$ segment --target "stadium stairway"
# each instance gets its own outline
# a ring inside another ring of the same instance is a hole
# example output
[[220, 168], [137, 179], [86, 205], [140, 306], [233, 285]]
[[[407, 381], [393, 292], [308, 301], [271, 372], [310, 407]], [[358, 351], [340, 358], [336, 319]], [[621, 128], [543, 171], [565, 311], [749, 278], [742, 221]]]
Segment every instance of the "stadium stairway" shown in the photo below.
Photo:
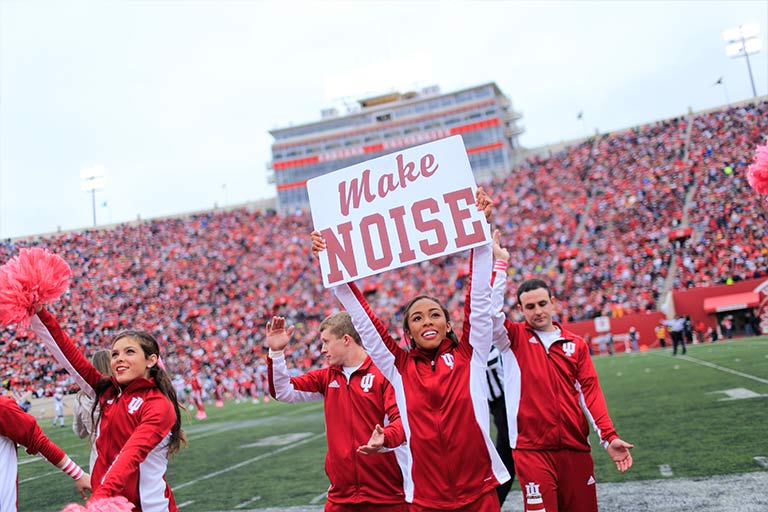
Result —
[[[662, 288], [659, 293], [656, 306], [658, 310], [663, 310], [662, 306], [667, 302], [667, 297], [675, 283], [678, 265], [678, 254], [673, 251], [669, 263], [668, 272]], [[682, 211], [681, 223], [680, 227], [688, 227], [690, 222], [690, 217], [689, 212], [695, 196], [697, 188], [695, 180], [691, 180], [691, 184], [686, 193], [685, 199]], [[686, 122], [687, 126], [684, 146], [683, 151], [683, 161], [687, 172], [691, 164], [689, 156], [693, 123], [695, 116], [690, 107]]]

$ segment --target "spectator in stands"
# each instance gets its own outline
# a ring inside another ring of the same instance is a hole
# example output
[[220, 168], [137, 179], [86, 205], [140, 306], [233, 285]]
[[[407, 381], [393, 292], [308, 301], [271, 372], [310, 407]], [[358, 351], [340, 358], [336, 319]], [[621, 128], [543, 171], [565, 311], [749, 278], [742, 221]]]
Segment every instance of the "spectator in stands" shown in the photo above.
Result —
[[[100, 409], [98, 404], [94, 404], [94, 400], [82, 390], [77, 392], [73, 405], [73, 417], [72, 428], [74, 433], [81, 439], [88, 438], [91, 446], [89, 468], [92, 473], [97, 454], [94, 443], [95, 435], [95, 427], [92, 419], [100, 417]], [[91, 363], [98, 372], [105, 376], [111, 376], [111, 352], [106, 349], [96, 351], [91, 358]]]
[[90, 475], [86, 473], [60, 448], [47, 437], [39, 426], [35, 417], [23, 411], [11, 396], [0, 396], [0, 510], [7, 512], [16, 511], [18, 503], [17, 492], [17, 445], [23, 445], [29, 454], [35, 454], [40, 453], [43, 457], [75, 480], [75, 487], [85, 500], [87, 490], [91, 490]]
[[325, 368], [312, 370], [303, 375], [291, 377], [285, 359], [284, 352], [295, 329], [291, 326], [286, 328], [284, 317], [274, 316], [267, 324], [265, 336], [269, 347], [268, 369], [270, 394], [277, 400], [292, 403], [324, 399], [327, 446], [325, 469], [330, 483], [325, 510], [331, 512], [379, 510], [404, 511], [408, 510], [403, 487], [403, 477], [394, 451], [406, 440], [393, 389], [363, 349], [361, 340], [347, 312], [338, 312], [321, 321], [319, 332], [322, 343], [322, 352], [328, 364]]

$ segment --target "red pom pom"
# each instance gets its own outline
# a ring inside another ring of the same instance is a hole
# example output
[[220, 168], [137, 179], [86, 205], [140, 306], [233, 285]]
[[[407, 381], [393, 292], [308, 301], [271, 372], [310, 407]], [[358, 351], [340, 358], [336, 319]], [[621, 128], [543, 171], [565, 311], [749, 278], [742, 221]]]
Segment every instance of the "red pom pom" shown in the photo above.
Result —
[[132, 503], [122, 496], [117, 496], [115, 497], [90, 499], [85, 506], [73, 503], [68, 504], [61, 512], [132, 512], [134, 508]]
[[768, 144], [756, 147], [757, 148], [754, 162], [747, 168], [747, 176], [750, 186], [759, 194], [768, 194]]
[[59, 256], [40, 248], [21, 249], [19, 254], [0, 267], [0, 325], [16, 324], [21, 327], [27, 327], [31, 316], [35, 314], [37, 307], [56, 299], [67, 291], [72, 273], [66, 262]]

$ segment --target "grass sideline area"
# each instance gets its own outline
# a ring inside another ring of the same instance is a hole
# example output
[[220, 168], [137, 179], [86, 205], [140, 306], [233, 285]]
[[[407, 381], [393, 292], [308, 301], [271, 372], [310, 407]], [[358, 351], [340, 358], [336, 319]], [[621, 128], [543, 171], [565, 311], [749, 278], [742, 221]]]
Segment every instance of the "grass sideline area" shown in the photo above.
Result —
[[[620, 475], [593, 436], [596, 477], [599, 483], [647, 482], [651, 487], [656, 482], [768, 471], [756, 463], [755, 457], [768, 457], [764, 431], [768, 421], [768, 336], [689, 346], [687, 356], [672, 356], [670, 349], [594, 358], [612, 417], [622, 438], [634, 444], [635, 467]], [[190, 445], [171, 461], [167, 476], [180, 508], [185, 511], [249, 510], [257, 508], [322, 507], [328, 483], [323, 471], [325, 443], [322, 403], [299, 404], [263, 403], [255, 405], [249, 401], [240, 403], [227, 402], [223, 408], [208, 407], [209, 420], [197, 421], [191, 415], [183, 421]], [[66, 503], [78, 501], [71, 479], [39, 458], [29, 456], [19, 449], [19, 510], [60, 511]], [[88, 460], [88, 443], [73, 436], [70, 417], [65, 428], [51, 428], [50, 420], [40, 421], [47, 434], [85, 468]]]

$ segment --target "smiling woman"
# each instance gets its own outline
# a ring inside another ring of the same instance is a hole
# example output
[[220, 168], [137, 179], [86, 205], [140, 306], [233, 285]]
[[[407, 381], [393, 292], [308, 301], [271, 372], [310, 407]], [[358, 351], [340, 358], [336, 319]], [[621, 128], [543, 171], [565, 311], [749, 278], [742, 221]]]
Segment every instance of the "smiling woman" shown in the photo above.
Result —
[[75, 379], [86, 394], [94, 399], [94, 411], [99, 409], [95, 442], [97, 456], [92, 469], [94, 477], [92, 500], [108, 497], [123, 496], [133, 503], [136, 510], [173, 512], [177, 510], [170, 487], [165, 481], [168, 456], [176, 452], [184, 441], [179, 407], [174, 388], [167, 373], [160, 363], [159, 345], [153, 336], [143, 331], [125, 331], [118, 334], [111, 343], [111, 361], [112, 377], [104, 376], [88, 361], [61, 328], [57, 320], [42, 308], [32, 320], [31, 326], [57, 359]]
[[[354, 282], [336, 286], [332, 290], [348, 312], [367, 352], [394, 388], [405, 432], [408, 459], [414, 462], [404, 468], [406, 498], [411, 504], [411, 511], [460, 510], [476, 512], [500, 509], [495, 487], [511, 479], [490, 438], [488, 402], [485, 397], [485, 371], [492, 338], [491, 270], [496, 244], [487, 243], [472, 249], [470, 260], [470, 285], [466, 293], [464, 326], [460, 338], [455, 334], [446, 309], [438, 299], [422, 294], [405, 304], [403, 325], [411, 350], [402, 348], [375, 314]], [[477, 189], [475, 206], [489, 217], [492, 201], [481, 187]], [[316, 254], [326, 249], [325, 241], [319, 231], [312, 232], [312, 249]]]

